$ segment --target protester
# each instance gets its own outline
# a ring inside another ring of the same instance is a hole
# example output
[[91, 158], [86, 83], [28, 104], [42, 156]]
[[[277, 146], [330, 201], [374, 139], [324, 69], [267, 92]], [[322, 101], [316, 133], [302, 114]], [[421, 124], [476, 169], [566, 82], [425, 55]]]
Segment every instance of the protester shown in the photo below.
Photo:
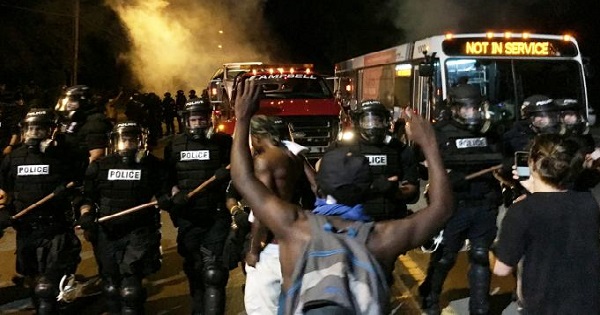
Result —
[[537, 135], [530, 151], [529, 161], [530, 177], [521, 183], [531, 194], [509, 208], [503, 222], [495, 251], [497, 259], [493, 271], [497, 275], [505, 276], [510, 274], [522, 259], [522, 291], [521, 302], [525, 314], [600, 314], [600, 241], [598, 237], [600, 230], [600, 208], [590, 192], [577, 192], [570, 189], [574, 181], [578, 177], [583, 165], [583, 156], [577, 143], [554, 135]]
[[[254, 155], [254, 172], [261, 182], [283, 200], [290, 202], [297, 203], [300, 195], [297, 191], [297, 185], [304, 173], [304, 163], [303, 159], [295, 155], [286, 148], [281, 141], [279, 132], [276, 127], [278, 118], [261, 115], [255, 115], [251, 120], [250, 136]], [[278, 301], [281, 291], [281, 269], [279, 261], [279, 247], [271, 232], [259, 220], [255, 219], [252, 222], [251, 244], [245, 259], [246, 265], [246, 287], [244, 301], [246, 312], [250, 315], [258, 315], [277, 314], [278, 308]]]
[[[250, 118], [258, 110], [261, 91], [260, 86], [253, 81], [241, 82], [236, 101], [237, 124], [232, 150], [232, 176], [235, 186], [251, 207], [257, 217], [273, 232], [279, 243], [281, 268], [283, 279], [281, 313], [288, 314], [299, 312], [310, 314], [325, 313], [329, 314], [368, 313], [373, 314], [386, 313], [389, 293], [385, 280], [385, 272], [390, 273], [399, 254], [420, 245], [438, 229], [442, 226], [451, 213], [452, 198], [446, 173], [442, 164], [432, 128], [420, 116], [407, 117], [407, 133], [415, 143], [421, 146], [427, 161], [430, 178], [430, 204], [414, 215], [402, 220], [362, 223], [341, 218], [316, 215], [303, 211], [300, 206], [284, 201], [264, 185], [254, 174], [248, 141]], [[363, 201], [371, 183], [371, 177], [367, 157], [351, 154], [344, 150], [333, 150], [324, 156], [317, 178], [321, 193], [342, 204], [355, 205]], [[361, 291], [353, 291], [357, 287], [341, 285], [356, 273], [360, 275]], [[338, 249], [320, 259], [314, 251], [329, 250]], [[324, 271], [319, 269], [335, 266], [336, 264], [347, 268]], [[318, 265], [306, 265], [307, 261]], [[370, 266], [364, 270], [358, 266]]]

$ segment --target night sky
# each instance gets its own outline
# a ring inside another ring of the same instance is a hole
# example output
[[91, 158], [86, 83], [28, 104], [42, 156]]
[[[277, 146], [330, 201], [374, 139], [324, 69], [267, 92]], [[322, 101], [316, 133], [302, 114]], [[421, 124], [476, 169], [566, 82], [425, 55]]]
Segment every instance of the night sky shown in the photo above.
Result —
[[[98, 88], [113, 89], [122, 86], [135, 86], [134, 58], [127, 54], [145, 43], [133, 38], [131, 26], [125, 25], [123, 13], [116, 13], [115, 7], [139, 7], [158, 2], [168, 19], [165, 27], [176, 26], [187, 30], [188, 38], [179, 42], [154, 30], [142, 34], [143, 39], [164, 38], [165, 42], [152, 47], [151, 51], [164, 51], [164, 58], [184, 49], [184, 43], [194, 43], [191, 49], [201, 49], [167, 62], [167, 69], [176, 74], [188, 71], [195, 76], [169, 79], [173, 85], [193, 80], [195, 85], [205, 82], [217, 66], [224, 61], [248, 61], [268, 55], [271, 60], [299, 63], [314, 63], [321, 72], [332, 73], [334, 63], [370, 52], [385, 49], [407, 41], [444, 33], [500, 31], [571, 34], [578, 40], [583, 55], [590, 58], [594, 77], [588, 79], [590, 103], [600, 110], [600, 48], [597, 28], [593, 27], [600, 12], [600, 0], [488, 0], [295, 0], [173, 0], [169, 1], [147, 0], [81, 0], [80, 81]], [[53, 86], [68, 83], [72, 73], [72, 0], [0, 0], [0, 82], [18, 85], [34, 80], [43, 86]], [[220, 39], [208, 36], [223, 28], [229, 41], [221, 51], [211, 52]], [[158, 64], [159, 58], [151, 55], [149, 64], [137, 64], [137, 69], [149, 69], [165, 77]], [[236, 44], [252, 45], [251, 49]]]

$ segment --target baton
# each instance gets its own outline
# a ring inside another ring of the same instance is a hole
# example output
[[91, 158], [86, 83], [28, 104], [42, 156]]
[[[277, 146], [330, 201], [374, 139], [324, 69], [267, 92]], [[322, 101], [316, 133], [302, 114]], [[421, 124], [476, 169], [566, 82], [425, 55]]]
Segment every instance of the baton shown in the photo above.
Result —
[[[55, 196], [54, 192], [53, 192], [33, 204], [22, 210], [13, 216], [12, 215], [12, 219], [16, 219], [26, 214], [30, 211], [43, 204], [54, 197]], [[75, 182], [70, 182], [64, 187], [67, 189], [73, 187], [75, 184]]]
[[472, 173], [469, 174], [464, 177], [464, 180], [470, 180], [474, 178], [478, 177], [487, 173], [492, 172], [496, 170], [500, 169], [504, 166], [501, 164], [500, 164]]
[[[101, 223], [114, 218], [118, 217], [144, 209], [149, 207], [156, 206], [158, 202], [157, 201], [153, 201], [148, 203], [143, 204], [121, 211], [111, 215], [104, 216], [98, 219], [98, 222]], [[211, 183], [216, 180], [216, 176], [214, 175], [202, 183], [193, 190], [187, 193], [187, 198], [189, 199], [203, 190]], [[226, 165], [226, 169], [230, 169], [230, 165]]]

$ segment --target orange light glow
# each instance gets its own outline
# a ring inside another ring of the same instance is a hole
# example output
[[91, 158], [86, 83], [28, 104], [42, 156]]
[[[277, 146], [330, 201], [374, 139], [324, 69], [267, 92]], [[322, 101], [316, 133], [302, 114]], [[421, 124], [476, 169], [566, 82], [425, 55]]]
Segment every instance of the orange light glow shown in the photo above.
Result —
[[564, 35], [563, 36], [563, 40], [566, 41], [570, 41], [572, 37], [570, 35], [566, 34]]
[[494, 33], [492, 32], [487, 32], [486, 35], [488, 39], [490, 39], [494, 37]]
[[530, 33], [524, 32], [522, 36], [523, 38], [524, 39], [529, 39], [530, 37]]
[[453, 38], [453, 34], [451, 33], [447, 33], [446, 35], [445, 33], [445, 37], [448, 41], [449, 40]]
[[505, 31], [504, 36], [506, 39], [510, 39], [512, 37], [512, 33], [510, 32], [506, 32]]

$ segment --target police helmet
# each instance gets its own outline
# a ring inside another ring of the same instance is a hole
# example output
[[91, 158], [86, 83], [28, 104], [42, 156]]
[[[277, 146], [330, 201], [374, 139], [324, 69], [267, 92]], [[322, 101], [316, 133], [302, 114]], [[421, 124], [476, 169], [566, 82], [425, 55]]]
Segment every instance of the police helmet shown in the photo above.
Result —
[[449, 115], [456, 121], [470, 130], [477, 131], [481, 130], [485, 119], [486, 119], [484, 111], [482, 108], [483, 98], [479, 89], [479, 88], [473, 85], [465, 84], [461, 84], [450, 89], [448, 96], [448, 106], [450, 107], [450, 111]]
[[208, 136], [211, 131], [212, 124], [211, 117], [212, 109], [209, 103], [200, 98], [194, 98], [187, 101], [182, 114], [185, 121], [186, 131], [189, 136], [196, 140], [201, 139]]
[[94, 109], [92, 101], [92, 95], [91, 91], [89, 87], [85, 85], [77, 85], [66, 88], [62, 95], [59, 99], [55, 107], [56, 112], [63, 114], [68, 114], [69, 117], [72, 117], [74, 113], [80, 111], [85, 112]]
[[544, 95], [533, 95], [525, 99], [521, 107], [521, 113], [524, 118], [529, 118], [532, 127], [536, 133], [557, 133], [557, 129], [559, 122], [559, 109], [554, 100]]
[[147, 131], [136, 122], [132, 121], [128, 121], [116, 124], [110, 134], [110, 143], [109, 147], [112, 154], [118, 154], [125, 163], [137, 162], [139, 163], [146, 153]]
[[22, 129], [24, 144], [30, 147], [38, 147], [41, 142], [52, 137], [52, 134], [54, 130], [56, 121], [55, 114], [51, 109], [39, 108], [32, 108], [27, 113], [22, 123]]
[[559, 113], [560, 125], [560, 129], [559, 134], [570, 135], [581, 135], [589, 133], [589, 125], [585, 116], [581, 114], [581, 109], [577, 100], [575, 99], [555, 99], [553, 103], [557, 106]]
[[391, 126], [391, 113], [380, 101], [374, 100], [366, 100], [358, 104], [355, 110], [352, 111], [352, 119], [355, 125], [358, 129], [362, 139], [368, 143], [373, 144], [383, 144], [388, 136], [388, 132]]

